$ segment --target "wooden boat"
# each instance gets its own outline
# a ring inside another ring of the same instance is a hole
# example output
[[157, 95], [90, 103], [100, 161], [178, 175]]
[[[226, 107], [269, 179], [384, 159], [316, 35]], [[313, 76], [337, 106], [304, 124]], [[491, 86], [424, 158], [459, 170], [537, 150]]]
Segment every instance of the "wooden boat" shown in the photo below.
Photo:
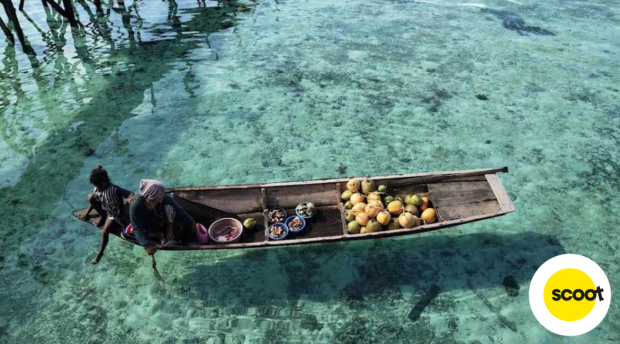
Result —
[[[396, 190], [395, 194], [403, 196], [410, 193], [427, 194], [439, 217], [437, 222], [416, 227], [362, 234], [348, 234], [344, 208], [340, 198], [341, 194], [350, 178], [319, 180], [266, 184], [255, 184], [228, 186], [185, 187], [167, 189], [195, 220], [207, 227], [216, 220], [223, 217], [234, 217], [243, 220], [252, 217], [258, 221], [255, 230], [244, 230], [240, 242], [232, 244], [213, 244], [201, 245], [197, 242], [161, 248], [165, 250], [198, 250], [251, 248], [380, 238], [401, 235], [410, 235], [500, 216], [515, 211], [514, 206], [498, 176], [500, 172], [508, 173], [508, 167], [497, 169], [484, 169], [372, 177], [377, 185], [386, 184], [389, 190]], [[278, 241], [270, 240], [267, 234], [268, 223], [266, 217], [266, 210], [275, 207], [283, 207], [289, 215], [295, 213], [294, 208], [302, 201], [313, 202], [318, 210], [316, 215], [307, 222], [307, 228], [300, 234], [290, 234], [283, 240]], [[96, 224], [99, 218], [96, 214], [87, 220], [92, 224]], [[86, 208], [73, 213], [76, 217], [84, 213]], [[122, 239], [137, 244], [134, 240]]]

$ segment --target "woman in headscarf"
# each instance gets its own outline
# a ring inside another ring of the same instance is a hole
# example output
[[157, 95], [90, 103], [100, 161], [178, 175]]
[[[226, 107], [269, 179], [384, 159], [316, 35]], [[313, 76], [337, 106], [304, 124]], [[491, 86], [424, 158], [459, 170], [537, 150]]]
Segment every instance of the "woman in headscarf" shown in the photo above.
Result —
[[140, 245], [144, 247], [146, 252], [150, 255], [154, 254], [158, 245], [162, 245], [169, 242], [187, 237], [193, 232], [195, 234], [195, 222], [183, 208], [179, 206], [172, 196], [165, 194], [165, 188], [163, 184], [157, 180], [143, 179], [140, 183], [140, 196], [131, 204], [130, 211], [130, 220], [133, 228], [133, 232]]

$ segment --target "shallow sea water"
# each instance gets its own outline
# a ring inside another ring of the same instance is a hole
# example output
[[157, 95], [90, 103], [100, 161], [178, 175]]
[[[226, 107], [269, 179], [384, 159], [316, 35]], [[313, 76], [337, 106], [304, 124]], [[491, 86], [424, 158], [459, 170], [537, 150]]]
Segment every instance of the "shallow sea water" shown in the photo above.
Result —
[[[19, 18], [38, 57], [29, 56], [0, 39], [0, 330], [1, 343], [539, 343], [616, 343], [620, 341], [620, 305], [613, 301], [604, 322], [588, 334], [573, 338], [556, 336], [539, 325], [529, 308], [528, 285], [538, 266], [560, 253], [576, 253], [590, 257], [606, 271], [612, 287], [620, 285], [620, 104], [620, 8], [614, 0], [390, 1], [189, 1], [165, 2], [127, 1], [124, 8], [105, 0], [100, 16], [91, 3], [75, 3], [84, 31], [74, 29], [33, 0]], [[100, 233], [71, 217], [71, 210], [87, 206], [88, 171], [102, 162], [116, 183], [136, 191], [140, 178], [158, 178], [169, 186], [252, 183], [509, 166], [511, 173], [500, 175], [518, 211], [508, 216], [416, 236], [363, 242], [226, 252], [157, 253], [157, 263], [166, 283], [156, 283], [145, 252], [113, 237], [99, 266], [89, 265]], [[442, 290], [415, 322], [407, 315], [434, 284]], [[520, 286], [517, 296], [509, 296], [501, 280], [512, 275]]]

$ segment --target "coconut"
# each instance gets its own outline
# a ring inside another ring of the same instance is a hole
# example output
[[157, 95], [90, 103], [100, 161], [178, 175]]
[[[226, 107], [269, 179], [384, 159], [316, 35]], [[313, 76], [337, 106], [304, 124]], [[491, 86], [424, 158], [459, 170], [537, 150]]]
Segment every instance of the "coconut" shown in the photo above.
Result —
[[375, 218], [383, 209], [383, 207], [378, 205], [375, 203], [371, 203], [366, 206], [365, 211], [370, 217], [371, 218]]
[[376, 186], [374, 181], [370, 179], [364, 179], [361, 184], [363, 194], [368, 195], [371, 193], [376, 191]]
[[405, 207], [405, 211], [411, 213], [415, 216], [419, 216], [420, 213], [417, 207], [411, 204], [410, 204]]
[[414, 227], [417, 227], [421, 225], [421, 219], [419, 217], [415, 216], [414, 217]]
[[347, 222], [351, 222], [355, 220], [355, 214], [350, 210], [345, 213], [345, 217]]
[[388, 204], [395, 200], [393, 196], [389, 195], [388, 195], [384, 198], [384, 202], [387, 204]]
[[370, 205], [373, 205], [382, 209], [384, 208], [384, 206], [382, 202], [380, 201], [372, 201], [367, 203]]
[[355, 205], [354, 205], [351, 210], [354, 215], [356, 215], [359, 213], [365, 212], [366, 208], [366, 204], [364, 203], [359, 203]]
[[378, 222], [382, 225], [388, 225], [391, 219], [391, 215], [388, 211], [384, 210], [379, 213], [376, 218], [377, 222]]
[[393, 215], [400, 215], [403, 211], [403, 204], [399, 201], [394, 201], [390, 203], [387, 208], [389, 212]]
[[408, 196], [407, 194], [404, 200], [405, 204], [411, 204], [411, 199], [413, 195], [412, 194], [408, 194]]
[[347, 228], [348, 233], [351, 234], [356, 234], [360, 233], [361, 227], [356, 221], [351, 221], [353, 222], [348, 223]]
[[398, 229], [402, 228], [402, 227], [399, 222], [397, 218], [393, 218], [388, 225], [388, 228], [386, 229], [391, 230]]
[[399, 224], [404, 228], [410, 228], [414, 227], [415, 221], [415, 217], [410, 213], [402, 213], [398, 218]]
[[350, 201], [347, 201], [344, 205], [344, 206], [346, 209], [350, 209], [354, 206], [353, 205]]
[[427, 209], [423, 211], [421, 216], [422, 220], [424, 220], [426, 224], [428, 224], [436, 222], [437, 218], [436, 217], [436, 211], [432, 208], [427, 208]]
[[363, 195], [359, 193], [354, 193], [350, 198], [351, 203], [354, 205], [361, 203], [362, 203], [366, 200], [365, 199]]
[[342, 200], [347, 201], [350, 199], [353, 194], [350, 190], [346, 190], [342, 193], [341, 198]]
[[360, 181], [354, 178], [348, 181], [346, 185], [346, 188], [353, 193], [357, 193], [358, 192], [360, 187]]
[[422, 202], [423, 202], [420, 207], [421, 210], [423, 211], [430, 207], [429, 200], [430, 199], [426, 196], [424, 197], [422, 197]]
[[417, 207], [418, 207], [422, 206], [423, 202], [422, 198], [419, 195], [415, 194], [416, 195], [412, 195], [410, 204], [414, 205]]
[[255, 227], [257, 222], [256, 219], [252, 218], [248, 218], [243, 222], [243, 226], [248, 229], [250, 230], [254, 228]]
[[362, 226], [366, 226], [367, 224], [370, 220], [371, 219], [369, 215], [363, 212], [359, 212], [361, 213], [356, 214], [356, 221]]
[[387, 186], [385, 185], [379, 185], [378, 190], [378, 192], [382, 193], [386, 193], [387, 191]]
[[368, 203], [370, 203], [372, 201], [381, 201], [381, 194], [378, 192], [373, 192], [369, 194], [367, 198]]
[[366, 232], [370, 233], [382, 231], [382, 227], [380, 223], [375, 220], [371, 220], [367, 223], [366, 228]]
[[398, 196], [393, 199], [396, 201], [398, 201], [402, 203], [403, 205], [404, 203], [404, 201], [402, 197], [401, 197]]
[[364, 227], [361, 227], [360, 234], [362, 234], [367, 233], [367, 229], [364, 225]]

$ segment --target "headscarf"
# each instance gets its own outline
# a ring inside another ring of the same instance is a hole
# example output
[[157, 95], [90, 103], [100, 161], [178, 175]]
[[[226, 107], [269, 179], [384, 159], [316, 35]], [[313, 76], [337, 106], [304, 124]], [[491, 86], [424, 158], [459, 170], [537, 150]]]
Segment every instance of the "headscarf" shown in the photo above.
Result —
[[145, 199], [149, 201], [153, 200], [157, 198], [164, 193], [165, 189], [164, 185], [160, 182], [156, 180], [150, 179], [142, 179], [140, 182], [140, 193]]

